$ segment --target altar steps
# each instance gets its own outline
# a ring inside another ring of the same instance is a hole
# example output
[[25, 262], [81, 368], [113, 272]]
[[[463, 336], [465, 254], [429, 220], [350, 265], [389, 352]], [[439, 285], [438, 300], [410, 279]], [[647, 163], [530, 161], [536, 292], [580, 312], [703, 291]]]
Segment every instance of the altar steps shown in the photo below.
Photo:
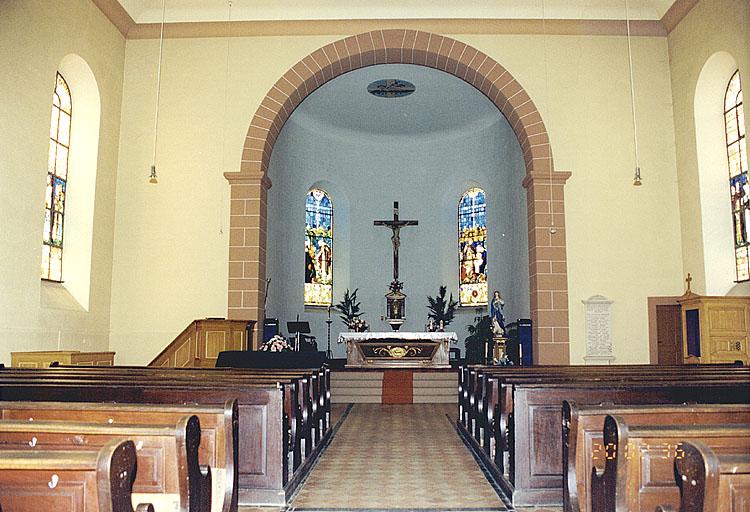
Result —
[[[331, 376], [331, 403], [383, 403], [383, 371], [332, 371]], [[412, 375], [412, 398], [411, 403], [457, 403], [458, 385], [457, 373], [450, 371], [423, 371], [415, 370]]]

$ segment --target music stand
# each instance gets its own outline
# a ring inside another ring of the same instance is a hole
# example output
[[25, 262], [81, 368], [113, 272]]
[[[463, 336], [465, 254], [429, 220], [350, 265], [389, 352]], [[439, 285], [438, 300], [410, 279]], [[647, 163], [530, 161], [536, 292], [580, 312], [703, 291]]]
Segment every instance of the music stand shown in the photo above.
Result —
[[287, 331], [291, 334], [295, 334], [295, 351], [300, 351], [300, 334], [310, 334], [311, 332], [309, 322], [305, 321], [294, 321], [292, 322], [287, 322]]

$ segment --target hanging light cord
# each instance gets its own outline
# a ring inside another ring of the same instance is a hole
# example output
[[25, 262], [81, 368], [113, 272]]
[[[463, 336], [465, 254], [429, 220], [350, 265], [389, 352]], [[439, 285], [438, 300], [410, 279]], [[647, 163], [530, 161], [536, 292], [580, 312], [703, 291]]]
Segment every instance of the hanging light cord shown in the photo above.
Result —
[[[225, 65], [225, 75], [224, 98], [224, 124], [222, 136], [221, 154], [222, 156], [222, 167], [225, 167], [225, 156], [226, 126], [226, 122], [228, 107], [229, 72], [230, 56], [230, 43], [231, 35], [232, 13], [233, 0], [229, 0], [228, 5], [227, 43]], [[219, 234], [223, 235], [223, 207], [219, 213]], [[221, 203], [223, 204], [223, 195]]]
[[625, 0], [626, 14], [626, 23], [628, 48], [629, 70], [631, 105], [631, 109], [633, 125], [634, 154], [635, 156], [635, 167], [636, 165], [634, 184], [639, 185], [641, 180], [640, 174], [639, 155], [636, 113], [634, 86], [634, 79], [632, 55], [631, 34], [630, 28], [629, 5], [628, 0]]
[[[549, 88], [547, 39], [546, 26], [546, 12], [544, 0], [542, 0], [542, 22], [543, 40], [544, 62], [545, 84], [545, 107], [547, 108], [549, 116], [548, 121], [549, 123], [551, 116], [551, 111], [549, 105]], [[552, 173], [551, 150], [551, 144], [550, 146], [549, 184], [550, 196], [550, 225], [548, 229], [551, 234], [556, 234], [557, 230], [555, 226], [554, 215], [552, 204]]]
[[154, 136], [154, 140], [151, 171], [152, 178], [155, 178], [156, 155], [157, 149], [159, 114], [160, 92], [161, 70], [163, 50], [165, 17], [166, 5], [166, 0], [163, 0], [162, 5], [162, 18], [160, 30], [159, 58], [157, 68], [157, 75], [155, 113]]

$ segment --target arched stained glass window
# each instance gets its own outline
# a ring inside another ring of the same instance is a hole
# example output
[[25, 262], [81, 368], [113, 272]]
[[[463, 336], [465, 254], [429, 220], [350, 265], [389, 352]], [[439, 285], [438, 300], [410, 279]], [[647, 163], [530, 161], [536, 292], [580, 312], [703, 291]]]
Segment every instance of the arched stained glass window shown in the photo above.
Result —
[[305, 271], [304, 304], [316, 306], [331, 306], [333, 294], [332, 292], [333, 276], [332, 270], [333, 210], [332, 203], [327, 193], [320, 189], [311, 189], [308, 193], [306, 198], [305, 241]]
[[487, 305], [488, 301], [487, 268], [487, 258], [486, 243], [487, 237], [485, 192], [480, 188], [472, 188], [464, 193], [460, 199], [458, 211], [459, 251], [459, 300], [461, 306], [472, 306]]
[[57, 72], [53, 100], [50, 133], [48, 168], [45, 197], [45, 217], [43, 237], [41, 272], [41, 278], [61, 282], [62, 276], [63, 236], [66, 190], [68, 174], [68, 157], [70, 149], [70, 141], [72, 110], [72, 103], [69, 87], [61, 74]]
[[737, 281], [745, 281], [750, 280], [750, 257], [749, 253], [750, 243], [748, 232], [750, 225], [750, 186], [748, 182], [748, 163], [745, 130], [745, 122], [742, 91], [739, 71], [736, 71], [729, 82], [725, 96], [724, 111], [730, 186], [733, 220]]

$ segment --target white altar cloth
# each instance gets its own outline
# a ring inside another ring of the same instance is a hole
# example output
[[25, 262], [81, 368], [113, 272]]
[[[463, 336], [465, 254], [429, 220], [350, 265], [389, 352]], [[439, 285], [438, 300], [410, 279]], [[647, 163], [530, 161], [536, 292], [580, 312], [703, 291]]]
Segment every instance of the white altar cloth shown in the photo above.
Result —
[[398, 368], [450, 368], [449, 357], [449, 344], [457, 342], [457, 334], [453, 332], [410, 332], [389, 331], [385, 332], [340, 332], [337, 342], [347, 344], [347, 367]]

